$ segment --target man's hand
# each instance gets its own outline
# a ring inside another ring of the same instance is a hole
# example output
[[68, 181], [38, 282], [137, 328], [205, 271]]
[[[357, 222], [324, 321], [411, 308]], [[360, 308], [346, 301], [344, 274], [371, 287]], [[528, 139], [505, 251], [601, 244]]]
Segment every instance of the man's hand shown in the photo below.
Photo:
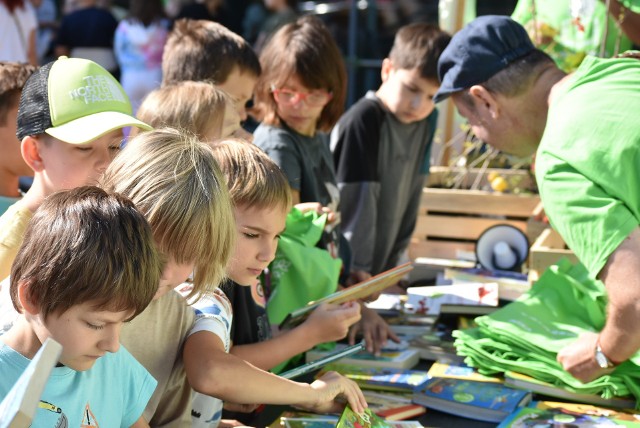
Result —
[[557, 356], [557, 360], [563, 367], [568, 372], [577, 379], [584, 383], [591, 381], [607, 373], [609, 373], [614, 369], [602, 369], [596, 361], [595, 354], [596, 344], [598, 340], [598, 334], [594, 333], [584, 333], [574, 342], [560, 351]]
[[365, 340], [367, 351], [379, 356], [382, 348], [386, 343], [388, 338], [397, 343], [401, 342], [399, 337], [392, 331], [384, 319], [374, 310], [368, 308], [362, 304], [361, 309], [361, 320], [352, 326], [349, 332], [348, 338], [351, 345], [355, 344], [357, 334], [361, 331]]

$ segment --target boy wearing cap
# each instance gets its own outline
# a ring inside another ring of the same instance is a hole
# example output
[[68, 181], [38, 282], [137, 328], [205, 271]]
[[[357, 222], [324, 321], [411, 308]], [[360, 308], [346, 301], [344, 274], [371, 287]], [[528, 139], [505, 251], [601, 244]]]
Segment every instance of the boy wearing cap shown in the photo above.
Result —
[[640, 310], [637, 303], [640, 299], [640, 129], [638, 122], [640, 107], [640, 55], [631, 51], [619, 58], [605, 59], [587, 56], [574, 74], [565, 75], [547, 55], [535, 49], [522, 25], [504, 16], [483, 16], [473, 21], [455, 35], [439, 60], [438, 69], [442, 84], [436, 98], [437, 102], [450, 96], [462, 116], [466, 117], [477, 136], [500, 150], [520, 156], [536, 155], [536, 178], [546, 212], [553, 225], [593, 276], [602, 280], [607, 288], [609, 301], [605, 325], [601, 332], [585, 334], [558, 353], [558, 361], [577, 379], [587, 382], [605, 374], [618, 364], [630, 358], [640, 349]]
[[331, 137], [331, 147], [335, 164], [341, 203], [341, 216], [344, 233], [351, 245], [352, 259], [351, 282], [356, 283], [396, 266], [406, 249], [415, 225], [424, 180], [429, 171], [430, 152], [437, 119], [437, 112], [434, 108], [433, 97], [438, 89], [437, 62], [439, 56], [450, 40], [450, 36], [436, 27], [425, 23], [416, 23], [402, 27], [397, 33], [389, 56], [383, 61], [381, 74], [382, 84], [376, 92], [369, 92], [345, 113], [334, 128]]
[[1, 61], [0, 66], [0, 141], [3, 146], [3, 154], [0, 158], [0, 215], [21, 198], [21, 191], [19, 187], [19, 177], [24, 176], [32, 176], [33, 172], [21, 157], [20, 141], [16, 137], [16, 118], [21, 91], [27, 79], [36, 70], [34, 66], [22, 63]]
[[22, 156], [34, 173], [34, 181], [31, 187], [21, 200], [10, 207], [0, 219], [0, 278], [6, 278], [29, 221], [44, 199], [55, 191], [69, 189], [96, 182], [120, 148], [123, 127], [134, 126], [147, 130], [151, 128], [132, 116], [130, 103], [121, 86], [111, 74], [93, 61], [77, 58], [62, 58], [43, 66], [28, 79], [21, 95], [17, 119], [17, 136], [21, 141]]

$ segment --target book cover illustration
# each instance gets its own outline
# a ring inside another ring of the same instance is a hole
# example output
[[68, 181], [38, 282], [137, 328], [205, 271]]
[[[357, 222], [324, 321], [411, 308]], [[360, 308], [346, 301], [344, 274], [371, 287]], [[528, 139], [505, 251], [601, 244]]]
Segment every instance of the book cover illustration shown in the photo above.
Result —
[[519, 407], [526, 405], [531, 399], [531, 392], [508, 388], [501, 384], [495, 383], [443, 378], [433, 378], [415, 393], [412, 400], [416, 403], [447, 413], [451, 413], [460, 416], [490, 422], [500, 422]]
[[390, 368], [380, 368], [338, 364], [331, 364], [324, 367], [323, 371], [316, 376], [320, 377], [324, 372], [332, 370], [337, 372], [354, 381], [363, 389], [368, 389], [383, 390], [405, 392], [412, 392], [423, 386], [430, 379], [427, 371]]
[[437, 361], [429, 368], [428, 373], [430, 377], [435, 378], [439, 377], [444, 378], [449, 378], [465, 380], [470, 380], [483, 382], [504, 383], [503, 378], [485, 376], [477, 372], [474, 368], [470, 367], [463, 363], [448, 363], [440, 361]]
[[354, 412], [348, 404], [343, 411], [335, 428], [390, 428], [390, 425], [376, 415], [368, 408], [361, 414]]
[[[340, 416], [316, 414], [312, 414], [303, 412], [285, 411], [281, 416], [268, 427], [271, 428], [335, 428], [338, 422]], [[392, 421], [386, 420], [384, 427], [395, 428], [424, 428], [420, 422], [416, 421]]]
[[640, 415], [630, 412], [625, 412], [583, 404], [540, 401], [542, 402], [532, 402], [529, 406], [519, 409], [504, 420], [497, 428], [557, 427], [636, 427], [640, 427]]
[[411, 287], [407, 288], [407, 302], [405, 306], [405, 311], [422, 315], [436, 315], [440, 313], [440, 308], [442, 304], [473, 305], [483, 305], [495, 307], [498, 306], [498, 283], [462, 283], [460, 284], [433, 286]]
[[602, 406], [618, 408], [634, 408], [637, 404], [633, 397], [626, 398], [622, 397], [617, 397], [606, 399], [598, 395], [574, 392], [562, 387], [551, 384], [517, 372], [509, 371], [504, 373], [505, 386], [531, 391], [539, 394], [563, 399], [571, 401], [590, 404], [598, 406]]
[[280, 329], [293, 327], [303, 322], [310, 313], [319, 305], [323, 303], [330, 303], [339, 304], [355, 300], [361, 299], [390, 287], [396, 283], [409, 272], [414, 268], [410, 262], [388, 270], [350, 287], [343, 289], [321, 299], [311, 302], [305, 306], [294, 311], [287, 315], [280, 325]]

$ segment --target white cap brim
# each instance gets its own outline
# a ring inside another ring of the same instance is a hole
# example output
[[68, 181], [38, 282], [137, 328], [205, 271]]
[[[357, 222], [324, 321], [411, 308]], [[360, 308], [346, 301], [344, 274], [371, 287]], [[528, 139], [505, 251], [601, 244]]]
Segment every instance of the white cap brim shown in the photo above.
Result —
[[137, 119], [125, 113], [110, 111], [94, 114], [76, 119], [59, 126], [49, 128], [44, 131], [58, 140], [71, 144], [86, 144], [112, 131], [126, 127], [132, 126], [146, 130], [152, 130], [152, 127]]

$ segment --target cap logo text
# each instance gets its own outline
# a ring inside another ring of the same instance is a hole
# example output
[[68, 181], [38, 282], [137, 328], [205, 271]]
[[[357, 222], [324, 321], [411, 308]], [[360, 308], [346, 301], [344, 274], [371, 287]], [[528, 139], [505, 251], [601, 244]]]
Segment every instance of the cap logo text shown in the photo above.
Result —
[[83, 78], [84, 85], [70, 91], [69, 94], [72, 100], [82, 99], [86, 105], [98, 102], [106, 102], [110, 101], [127, 102], [122, 93], [122, 91], [111, 77], [100, 75], [96, 76], [87, 76]]

